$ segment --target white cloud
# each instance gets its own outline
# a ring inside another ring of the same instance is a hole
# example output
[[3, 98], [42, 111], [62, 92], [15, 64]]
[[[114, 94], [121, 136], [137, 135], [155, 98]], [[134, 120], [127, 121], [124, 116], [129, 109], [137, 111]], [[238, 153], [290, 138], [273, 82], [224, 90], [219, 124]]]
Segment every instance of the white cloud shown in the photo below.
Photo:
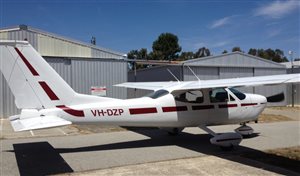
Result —
[[230, 21], [230, 17], [226, 17], [219, 19], [213, 22], [210, 27], [212, 29], [220, 27], [225, 25], [229, 23]]
[[261, 6], [254, 10], [254, 15], [257, 16], [265, 16], [271, 18], [281, 18], [286, 15], [292, 12], [300, 7], [300, 1], [295, 0], [281, 1], [277, 1], [279, 0], [272, 2], [263, 6]]

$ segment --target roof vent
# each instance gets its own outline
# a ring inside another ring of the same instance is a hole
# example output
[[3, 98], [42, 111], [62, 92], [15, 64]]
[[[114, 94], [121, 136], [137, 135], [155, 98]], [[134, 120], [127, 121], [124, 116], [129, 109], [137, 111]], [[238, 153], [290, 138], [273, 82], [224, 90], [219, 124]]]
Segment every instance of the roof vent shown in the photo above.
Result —
[[19, 25], [20, 30], [28, 30], [28, 26], [23, 24]]
[[96, 37], [92, 36], [91, 43], [92, 45], [96, 45]]

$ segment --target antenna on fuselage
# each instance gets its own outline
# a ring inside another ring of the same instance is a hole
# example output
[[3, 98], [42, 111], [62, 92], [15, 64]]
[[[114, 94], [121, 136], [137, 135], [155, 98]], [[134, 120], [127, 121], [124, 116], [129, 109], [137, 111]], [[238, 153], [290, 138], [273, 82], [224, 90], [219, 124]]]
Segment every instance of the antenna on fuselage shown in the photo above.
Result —
[[180, 82], [178, 78], [168, 69], [166, 70], [179, 82]]
[[192, 73], [198, 80], [198, 81], [202, 81], [200, 79], [188, 65], [187, 66]]

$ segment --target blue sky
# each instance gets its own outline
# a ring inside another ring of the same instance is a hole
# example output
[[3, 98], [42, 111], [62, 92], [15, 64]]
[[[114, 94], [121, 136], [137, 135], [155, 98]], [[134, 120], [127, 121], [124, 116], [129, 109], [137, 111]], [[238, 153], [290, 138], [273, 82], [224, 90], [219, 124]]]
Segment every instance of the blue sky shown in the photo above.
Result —
[[182, 47], [183, 51], [195, 51], [199, 48], [204, 46], [210, 49], [214, 55], [220, 54], [225, 49], [229, 51], [235, 46], [240, 46], [244, 51], [248, 52], [249, 48], [276, 48], [283, 49], [287, 56], [289, 50], [293, 50], [294, 56], [299, 58], [300, 54], [300, 1], [295, 0], [283, 1], [252, 1], [248, 0], [244, 1], [232, 0], [227, 1], [223, 0], [186, 1], [182, 0], [149, 1], [127, 0], [110, 1], [106, 0], [101, 1], [91, 0], [61, 0], [63, 1], [51, 0], [41, 1], [35, 0], [0, 0], [0, 27], [6, 27], [24, 24], [40, 29], [86, 42], [90, 42], [91, 36], [97, 37], [97, 45], [126, 53], [133, 49], [146, 48], [151, 51], [152, 42], [163, 32], [170, 32], [179, 36], [179, 42]]

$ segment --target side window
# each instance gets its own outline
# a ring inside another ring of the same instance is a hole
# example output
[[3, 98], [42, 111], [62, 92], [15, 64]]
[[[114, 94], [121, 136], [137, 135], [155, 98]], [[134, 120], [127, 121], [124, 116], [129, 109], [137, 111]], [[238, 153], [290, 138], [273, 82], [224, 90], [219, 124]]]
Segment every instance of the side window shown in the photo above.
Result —
[[178, 101], [192, 103], [203, 103], [204, 100], [202, 91], [198, 90], [190, 90], [192, 91], [188, 91], [180, 94], [176, 96], [175, 95], [175, 100]]
[[223, 88], [217, 88], [213, 89], [209, 92], [210, 96], [210, 100], [212, 103], [223, 102], [227, 102], [228, 100], [228, 95], [227, 91]]

